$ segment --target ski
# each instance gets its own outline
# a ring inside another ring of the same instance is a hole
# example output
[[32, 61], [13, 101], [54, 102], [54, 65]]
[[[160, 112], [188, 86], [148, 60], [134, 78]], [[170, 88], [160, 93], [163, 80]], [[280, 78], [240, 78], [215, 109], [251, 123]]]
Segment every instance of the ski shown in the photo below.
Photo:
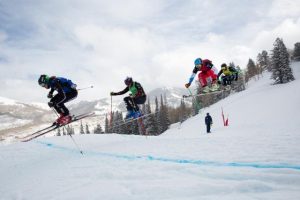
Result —
[[46, 134], [59, 128], [64, 126], [64, 125], [62, 126], [55, 126], [54, 128], [47, 130], [43, 132], [41, 132], [37, 134], [33, 135], [29, 137], [26, 137], [20, 140], [22, 142], [27, 142], [32, 140], [36, 138]]
[[74, 117], [68, 124], [60, 125], [55, 124], [51, 126], [45, 128], [29, 135], [19, 139], [23, 142], [27, 142], [31, 140], [46, 134], [53, 131], [57, 129], [65, 126], [74, 122], [82, 119], [88, 117], [90, 117], [96, 114], [93, 111], [92, 113], [80, 114], [82, 115], [74, 116]]
[[54, 122], [53, 124], [49, 126], [39, 130], [28, 135], [22, 137], [18, 136], [15, 137], [18, 139], [24, 139], [28, 137], [32, 136], [36, 134], [47, 130], [57, 126]]
[[181, 97], [186, 98], [197, 96], [203, 96], [211, 94], [216, 94], [221, 93], [226, 91], [230, 91], [232, 89], [222, 89], [224, 90], [219, 90], [210, 92], [197, 94], [191, 95], [184, 95]]
[[112, 128], [118, 127], [132, 122], [146, 117], [155, 113], [148, 113], [150, 114], [146, 114], [136, 118], [132, 118], [125, 120], [126, 121], [119, 124], [113, 126]]

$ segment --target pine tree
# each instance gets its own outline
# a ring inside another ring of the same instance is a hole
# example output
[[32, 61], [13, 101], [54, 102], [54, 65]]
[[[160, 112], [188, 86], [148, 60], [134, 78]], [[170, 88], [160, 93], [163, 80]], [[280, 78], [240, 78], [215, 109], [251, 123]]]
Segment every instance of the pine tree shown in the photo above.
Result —
[[75, 133], [72, 131], [74, 131], [71, 125], [68, 125], [64, 128], [66, 129], [66, 133], [69, 135], [71, 135]]
[[94, 130], [94, 134], [99, 134], [103, 133], [101, 125], [100, 126], [99, 122]]
[[59, 127], [57, 130], [57, 134], [55, 135], [60, 136], [61, 136], [61, 131]]
[[84, 128], [81, 120], [80, 130], [80, 134], [85, 134], [84, 129]]
[[182, 99], [180, 105], [179, 114], [179, 118], [180, 122], [181, 122], [185, 121], [188, 117], [189, 113], [188, 115], [188, 112], [184, 99]]
[[256, 76], [258, 72], [256, 71], [258, 71], [256, 66], [253, 60], [251, 59], [249, 59], [247, 66], [247, 73], [246, 77], [247, 75], [247, 80], [248, 80], [255, 76], [255, 74]]
[[298, 61], [300, 61], [300, 44], [298, 41], [294, 46], [293, 56], [293, 60]]
[[120, 124], [123, 123], [122, 118], [121, 119], [122, 114], [117, 111], [115, 112], [113, 112], [112, 115], [113, 116], [112, 119], [112, 133], [121, 133], [121, 129]]
[[65, 128], [62, 128], [62, 134], [65, 135], [66, 135], [66, 133]]
[[86, 124], [86, 134], [90, 134], [90, 132], [88, 124]]
[[157, 126], [158, 130], [158, 134], [162, 133], [163, 131], [162, 132], [162, 127], [160, 115], [160, 111], [157, 96], [155, 99], [155, 112], [154, 116]]
[[150, 100], [148, 98], [148, 102], [145, 106], [145, 114], [147, 115], [144, 121], [144, 122], [146, 129], [146, 133], [149, 135], [157, 135], [159, 134], [158, 127], [156, 121], [155, 115], [151, 114], [152, 113], [150, 104]]
[[109, 127], [109, 122], [107, 116], [107, 115], [106, 113], [105, 120], [105, 133], [109, 133], [110, 132]]
[[129, 134], [133, 134], [137, 135], [141, 134], [139, 132], [139, 128], [137, 120], [133, 120], [133, 121], [129, 123], [129, 127], [130, 131], [129, 129]]
[[199, 113], [200, 109], [200, 98], [197, 96], [196, 96], [192, 98], [192, 104], [193, 112], [193, 116], [197, 115]]
[[168, 115], [168, 109], [166, 105], [164, 103], [162, 95], [161, 96], [160, 112], [160, 119], [162, 130], [162, 132], [166, 131], [169, 128], [170, 122]]
[[263, 50], [261, 54], [260, 52], [257, 57], [257, 63], [260, 69], [261, 69], [260, 73], [265, 70], [268, 69], [266, 70], [271, 71], [270, 66], [270, 58], [267, 51]]
[[274, 48], [272, 51], [272, 57], [271, 64], [272, 72], [272, 76], [271, 78], [275, 80], [275, 84], [281, 83], [280, 84], [289, 82], [294, 80], [294, 76], [293, 75], [292, 70], [290, 67], [289, 54], [285, 45], [284, 44], [282, 39], [278, 38], [277, 38], [274, 44]]

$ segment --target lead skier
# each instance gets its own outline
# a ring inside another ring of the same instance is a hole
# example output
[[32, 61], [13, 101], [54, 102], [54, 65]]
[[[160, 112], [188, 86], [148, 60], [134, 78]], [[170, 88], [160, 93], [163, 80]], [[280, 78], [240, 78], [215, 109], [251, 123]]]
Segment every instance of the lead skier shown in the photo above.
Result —
[[[50, 90], [50, 91], [47, 96], [50, 100], [47, 105], [51, 108], [53, 107], [60, 116], [58, 118], [54, 123], [58, 124], [59, 125], [64, 125], [69, 123], [73, 120], [68, 109], [64, 104], [67, 102], [72, 100], [76, 98], [78, 94], [78, 92], [76, 88], [77, 85], [72, 82], [71, 80], [61, 77], [52, 76], [50, 77], [47, 75], [42, 74], [38, 80], [38, 82], [40, 86]], [[54, 95], [53, 94], [55, 90], [58, 94]]]

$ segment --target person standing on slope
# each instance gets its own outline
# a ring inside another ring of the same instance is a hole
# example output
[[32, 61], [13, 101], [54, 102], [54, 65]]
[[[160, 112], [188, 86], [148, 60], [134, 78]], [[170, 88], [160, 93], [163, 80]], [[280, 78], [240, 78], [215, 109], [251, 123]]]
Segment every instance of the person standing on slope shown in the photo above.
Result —
[[125, 97], [124, 99], [125, 105], [126, 103], [127, 113], [125, 119], [134, 118], [136, 118], [142, 116], [142, 114], [140, 111], [138, 104], [144, 104], [146, 101], [146, 95], [143, 88], [140, 83], [133, 81], [134, 80], [130, 77], [127, 77], [124, 81], [126, 88], [119, 92], [111, 92], [110, 94], [111, 96], [122, 95], [128, 92], [129, 91], [131, 92], [129, 96]]
[[208, 112], [205, 118], [206, 130], [207, 128], [207, 133], [211, 133], [211, 126], [213, 122], [212, 118]]
[[[49, 107], [51, 108], [53, 107], [60, 116], [59, 117], [54, 123], [58, 124], [59, 125], [63, 125], [67, 124], [72, 121], [72, 117], [71, 117], [68, 109], [64, 104], [67, 102], [76, 98], [78, 94], [77, 88], [76, 90], [77, 85], [72, 82], [72, 81], [65, 78], [61, 77], [52, 76], [50, 77], [46, 75], [41, 75], [39, 79], [38, 78], [38, 82], [40, 86], [50, 90], [47, 97], [51, 99], [48, 103]], [[55, 90], [58, 94], [54, 95], [53, 94]]]
[[[206, 93], [210, 91], [214, 91], [218, 90], [219, 87], [217, 83], [217, 76], [213, 70], [212, 69], [213, 65], [211, 61], [207, 59], [202, 60], [201, 58], [197, 58], [194, 62], [195, 67], [194, 68], [191, 76], [188, 83], [184, 85], [187, 89], [191, 84], [198, 71], [200, 71], [199, 75], [198, 73], [198, 78], [201, 86], [203, 89], [203, 93]], [[211, 82], [211, 87], [208, 86], [208, 82], [209, 78]]]

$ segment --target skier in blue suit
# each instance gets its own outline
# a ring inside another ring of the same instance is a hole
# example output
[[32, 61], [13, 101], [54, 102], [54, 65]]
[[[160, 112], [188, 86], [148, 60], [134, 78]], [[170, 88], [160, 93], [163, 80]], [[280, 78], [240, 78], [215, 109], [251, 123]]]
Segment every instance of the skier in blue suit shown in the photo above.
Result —
[[[72, 118], [70, 115], [68, 108], [64, 105], [65, 103], [76, 98], [78, 94], [78, 92], [76, 88], [76, 84], [74, 84], [71, 80], [61, 77], [52, 76], [50, 77], [47, 75], [41, 75], [39, 79], [38, 78], [38, 82], [40, 86], [50, 90], [47, 97], [51, 99], [48, 103], [49, 107], [53, 107], [60, 115], [58, 119], [57, 119], [55, 123], [62, 125], [67, 124], [71, 122]], [[53, 94], [55, 90], [58, 94], [54, 95]]]

